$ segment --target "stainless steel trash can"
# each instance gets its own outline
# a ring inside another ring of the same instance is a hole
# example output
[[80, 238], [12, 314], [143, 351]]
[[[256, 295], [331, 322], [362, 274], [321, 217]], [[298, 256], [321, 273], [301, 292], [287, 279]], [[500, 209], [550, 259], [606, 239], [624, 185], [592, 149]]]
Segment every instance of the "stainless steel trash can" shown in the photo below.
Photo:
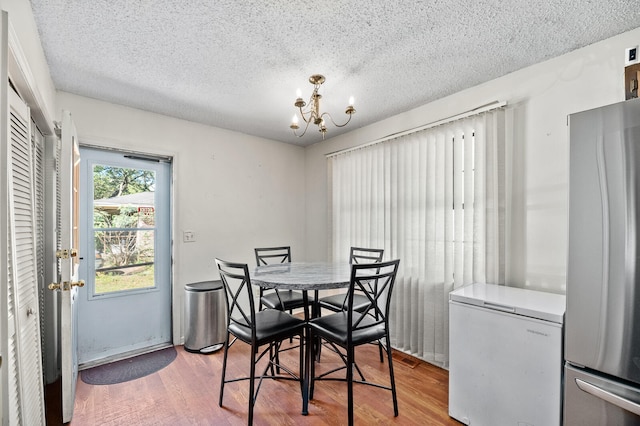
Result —
[[219, 281], [207, 281], [189, 284], [185, 285], [185, 340], [184, 349], [190, 352], [211, 353], [223, 347], [226, 336], [227, 309], [224, 294], [223, 282]]

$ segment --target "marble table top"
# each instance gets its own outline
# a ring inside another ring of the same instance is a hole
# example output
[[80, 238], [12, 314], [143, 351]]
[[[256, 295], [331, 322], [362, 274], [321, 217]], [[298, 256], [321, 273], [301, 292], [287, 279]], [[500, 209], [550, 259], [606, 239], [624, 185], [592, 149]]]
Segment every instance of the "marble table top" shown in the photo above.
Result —
[[274, 264], [256, 267], [250, 272], [251, 282], [261, 287], [270, 288], [304, 290], [321, 290], [348, 287], [350, 279], [351, 265], [346, 262], [342, 263], [320, 262], [290, 262], [292, 263]]

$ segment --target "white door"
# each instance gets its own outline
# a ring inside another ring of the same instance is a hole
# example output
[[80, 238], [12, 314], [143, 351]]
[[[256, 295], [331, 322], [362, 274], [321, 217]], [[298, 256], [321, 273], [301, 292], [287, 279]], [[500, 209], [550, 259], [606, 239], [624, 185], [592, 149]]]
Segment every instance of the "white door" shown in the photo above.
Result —
[[60, 162], [59, 160], [60, 206], [58, 213], [59, 235], [61, 249], [56, 254], [59, 261], [59, 281], [53, 284], [49, 288], [60, 292], [60, 321], [62, 393], [62, 416], [65, 423], [71, 421], [73, 415], [78, 368], [77, 351], [77, 322], [76, 305], [79, 289], [84, 283], [78, 280], [79, 246], [78, 218], [79, 214], [79, 169], [80, 157], [76, 129], [69, 111], [63, 111], [61, 133]]
[[[8, 208], [3, 206], [8, 205], [9, 193], [9, 181], [7, 173], [1, 173], [0, 178], [0, 229], [0, 424], [4, 426], [9, 423], [8, 417], [9, 413], [9, 343], [15, 334], [14, 330], [9, 331], [9, 319], [12, 314], [11, 309], [14, 307], [9, 305], [8, 294], [10, 275], [3, 271], [8, 271], [8, 244], [9, 233], [7, 232], [9, 227]], [[7, 76], [7, 66], [8, 58], [0, 54], [0, 128], [7, 128], [8, 107], [7, 96], [8, 84], [6, 80]], [[9, 150], [8, 135], [5, 131], [0, 136], [0, 170], [4, 170], [9, 165]], [[8, 43], [8, 18], [6, 12], [1, 12], [0, 17], [0, 52]]]
[[78, 301], [78, 356], [81, 367], [87, 367], [145, 352], [171, 344], [171, 258], [170, 235], [170, 177], [171, 165], [169, 159], [82, 147], [80, 204], [81, 208], [80, 226], [82, 238], [81, 247], [85, 255], [80, 265], [80, 276], [86, 281], [86, 292]]

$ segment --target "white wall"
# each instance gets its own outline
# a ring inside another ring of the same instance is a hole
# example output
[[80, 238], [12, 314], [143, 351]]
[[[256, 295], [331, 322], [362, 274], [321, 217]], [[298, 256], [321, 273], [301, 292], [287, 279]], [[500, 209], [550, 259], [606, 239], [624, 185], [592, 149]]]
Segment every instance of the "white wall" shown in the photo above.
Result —
[[[66, 109], [72, 112], [80, 143], [85, 144], [173, 156], [174, 314], [175, 333], [180, 332], [179, 322], [183, 305], [184, 284], [218, 278], [214, 257], [254, 264], [253, 248], [258, 246], [291, 245], [295, 260], [305, 260], [304, 230], [305, 226], [304, 199], [304, 152], [303, 148], [104, 102], [67, 93], [58, 92], [58, 110]], [[196, 242], [184, 243], [181, 236], [184, 230], [195, 231]]]
[[[327, 258], [330, 231], [327, 224], [327, 179], [326, 154], [372, 141], [393, 133], [436, 121], [469, 110], [496, 100], [507, 100], [510, 126], [508, 137], [510, 160], [508, 166], [510, 171], [508, 208], [507, 277], [509, 285], [563, 293], [565, 289], [567, 240], [568, 138], [567, 115], [576, 112], [624, 100], [624, 50], [640, 43], [640, 28], [548, 61], [524, 69], [371, 125], [313, 145], [306, 149], [306, 180], [307, 256], [309, 260], [322, 260]], [[357, 115], [352, 123], [357, 124]]]
[[47, 134], [48, 126], [55, 116], [55, 90], [44, 54], [29, 1], [21, 0], [0, 0], [1, 9], [8, 11], [10, 27], [9, 35], [10, 41], [10, 48], [18, 48], [13, 53], [27, 59], [28, 69], [20, 70], [25, 73], [26, 81], [22, 81], [16, 69], [11, 69], [16, 64], [10, 61], [10, 77], [14, 79], [20, 90], [25, 83], [31, 86], [27, 90], [21, 91], [21, 95], [25, 97], [31, 108], [35, 102], [39, 103], [40, 110], [36, 111], [36, 121], [47, 121], [49, 124], [38, 123], [41, 129]]

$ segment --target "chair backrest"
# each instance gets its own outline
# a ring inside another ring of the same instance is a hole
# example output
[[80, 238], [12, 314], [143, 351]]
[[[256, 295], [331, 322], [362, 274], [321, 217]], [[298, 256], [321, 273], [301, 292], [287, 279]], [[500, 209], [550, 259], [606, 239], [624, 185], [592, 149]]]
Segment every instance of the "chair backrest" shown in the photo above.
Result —
[[257, 266], [261, 266], [269, 264], [278, 263], [287, 263], [291, 262], [291, 253], [290, 246], [284, 246], [280, 247], [254, 248], [256, 261]]
[[351, 247], [350, 251], [350, 255], [349, 264], [365, 264], [372, 263], [381, 262], [384, 254], [384, 249], [375, 249], [355, 247]]
[[216, 258], [215, 261], [218, 268], [220, 277], [225, 289], [225, 299], [227, 304], [228, 324], [235, 323], [242, 327], [250, 328], [252, 331], [252, 335], [255, 339], [255, 314], [253, 293], [251, 290], [251, 283], [247, 264], [228, 262]]
[[[347, 297], [347, 309], [350, 327], [349, 334], [358, 329], [376, 326], [383, 323], [388, 333], [388, 314], [397, 272], [400, 259], [390, 261], [368, 264], [352, 264], [351, 269], [350, 285]], [[366, 308], [354, 311], [354, 297], [356, 293], [365, 295], [368, 300]]]

